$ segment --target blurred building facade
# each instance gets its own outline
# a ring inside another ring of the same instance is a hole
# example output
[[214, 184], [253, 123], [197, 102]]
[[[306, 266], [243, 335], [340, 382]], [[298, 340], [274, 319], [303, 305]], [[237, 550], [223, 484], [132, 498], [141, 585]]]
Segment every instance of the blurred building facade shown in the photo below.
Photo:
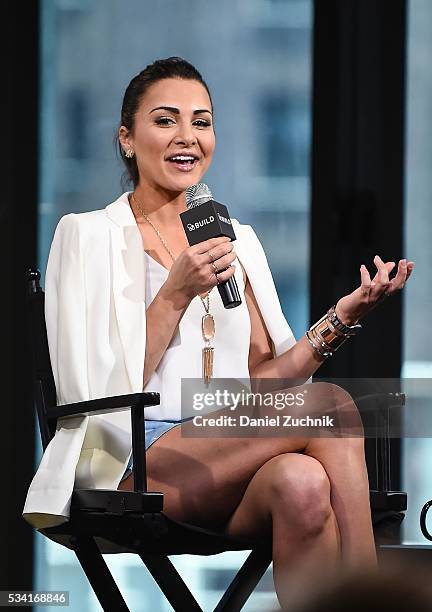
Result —
[[[410, 0], [408, 7], [406, 90], [406, 144], [405, 167], [405, 256], [416, 263], [414, 275], [405, 291], [403, 328], [404, 334], [404, 362], [402, 376], [407, 380], [406, 387], [413, 391], [408, 396], [406, 419], [415, 418], [416, 411], [430, 411], [430, 394], [423, 391], [431, 386], [417, 379], [432, 379], [431, 329], [428, 323], [432, 300], [431, 285], [428, 281], [432, 263], [432, 242], [430, 237], [432, 225], [432, 141], [431, 137], [432, 75], [430, 68], [432, 53], [432, 3], [428, 0]], [[404, 521], [404, 542], [426, 544], [419, 527], [419, 514], [424, 503], [432, 497], [432, 482], [430, 477], [432, 466], [432, 440], [428, 438], [407, 438], [403, 442], [403, 487], [408, 493], [409, 510]]]

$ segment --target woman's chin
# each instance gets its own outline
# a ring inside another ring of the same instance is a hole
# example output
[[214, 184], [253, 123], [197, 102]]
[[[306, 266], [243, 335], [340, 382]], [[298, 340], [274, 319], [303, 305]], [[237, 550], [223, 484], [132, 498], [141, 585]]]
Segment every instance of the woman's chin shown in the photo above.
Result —
[[189, 187], [201, 181], [202, 174], [194, 172], [187, 175], [166, 181], [166, 187], [168, 191], [181, 192], [185, 191]]

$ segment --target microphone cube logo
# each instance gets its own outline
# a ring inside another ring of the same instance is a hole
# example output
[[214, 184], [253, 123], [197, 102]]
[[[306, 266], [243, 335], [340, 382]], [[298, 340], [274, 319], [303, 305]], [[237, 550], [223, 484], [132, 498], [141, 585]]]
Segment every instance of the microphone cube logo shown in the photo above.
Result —
[[190, 246], [197, 244], [211, 238], [222, 236], [228, 237], [232, 240], [236, 239], [228, 210], [223, 204], [211, 200], [192, 208], [179, 214]]
[[213, 215], [210, 216], [194, 223], [189, 223], [188, 222], [187, 227], [189, 231], [193, 231], [199, 228], [212, 223], [216, 220], [215, 219]]

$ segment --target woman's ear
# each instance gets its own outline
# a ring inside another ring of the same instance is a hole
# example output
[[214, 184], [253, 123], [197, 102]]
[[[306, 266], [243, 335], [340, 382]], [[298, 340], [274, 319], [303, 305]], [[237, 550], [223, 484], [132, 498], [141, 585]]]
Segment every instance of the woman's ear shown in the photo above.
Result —
[[119, 141], [121, 145], [124, 152], [125, 153], [129, 150], [133, 148], [133, 143], [132, 143], [130, 131], [124, 126], [122, 125], [119, 129], [118, 133]]

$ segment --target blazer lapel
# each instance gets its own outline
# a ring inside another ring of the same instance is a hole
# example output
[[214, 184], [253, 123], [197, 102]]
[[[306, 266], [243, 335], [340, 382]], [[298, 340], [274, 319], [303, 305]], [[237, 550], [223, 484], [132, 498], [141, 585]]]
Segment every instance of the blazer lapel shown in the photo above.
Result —
[[142, 237], [129, 204], [126, 193], [105, 209], [108, 216], [114, 223], [110, 228], [113, 283], [113, 297], [117, 318], [117, 322], [124, 355], [124, 359], [130, 382], [132, 392], [142, 392], [146, 336], [145, 293], [145, 265], [144, 248]]

